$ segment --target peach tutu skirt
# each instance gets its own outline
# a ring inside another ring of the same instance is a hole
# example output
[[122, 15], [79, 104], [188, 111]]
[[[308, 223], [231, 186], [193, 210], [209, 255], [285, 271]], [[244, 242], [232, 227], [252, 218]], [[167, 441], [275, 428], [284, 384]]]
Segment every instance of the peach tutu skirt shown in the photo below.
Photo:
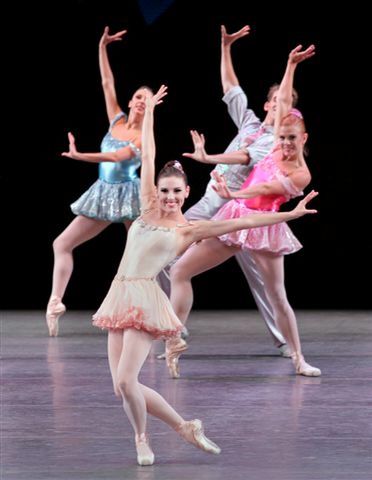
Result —
[[117, 275], [112, 282], [111, 287], [106, 297], [98, 310], [93, 316], [93, 325], [103, 329], [122, 330], [129, 328], [134, 328], [145, 331], [156, 338], [169, 338], [176, 335], [182, 330], [183, 326], [173, 310], [168, 298], [158, 285], [155, 279], [149, 278], [130, 278]]
[[[238, 247], [244, 250], [252, 250], [270, 252], [280, 255], [292, 254], [301, 249], [302, 246], [286, 223], [281, 223], [262, 227], [258, 227], [229, 233], [218, 237], [223, 243], [232, 246]], [[223, 206], [211, 220], [221, 220], [245, 217], [245, 216], [265, 213], [264, 211], [254, 210], [248, 208], [242, 203], [232, 200]]]

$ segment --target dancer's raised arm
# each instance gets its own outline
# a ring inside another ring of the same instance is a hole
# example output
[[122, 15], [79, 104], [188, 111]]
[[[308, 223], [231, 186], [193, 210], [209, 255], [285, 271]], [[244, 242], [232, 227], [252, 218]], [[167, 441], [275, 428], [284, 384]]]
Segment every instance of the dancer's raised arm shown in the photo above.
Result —
[[231, 45], [237, 40], [249, 34], [251, 28], [247, 25], [242, 28], [238, 31], [231, 34], [228, 34], [224, 25], [221, 25], [221, 63], [220, 67], [221, 73], [221, 79], [224, 95], [232, 88], [239, 85], [239, 82], [234, 69], [231, 54]]
[[114, 76], [108, 58], [107, 47], [110, 43], [122, 40], [127, 31], [125, 30], [120, 31], [112, 35], [110, 35], [108, 26], [106, 26], [99, 43], [99, 63], [102, 86], [104, 94], [107, 113], [110, 123], [121, 110], [117, 100], [117, 95], [116, 93]]
[[281, 120], [289, 113], [292, 106], [293, 96], [293, 89], [294, 75], [297, 65], [303, 61], [315, 55], [315, 45], [310, 45], [305, 51], [301, 51], [303, 45], [298, 45], [290, 52], [287, 63], [286, 68], [277, 93], [277, 107], [275, 112], [274, 131], [275, 139], [278, 139]]
[[156, 199], [155, 174], [155, 157], [156, 151], [154, 135], [154, 110], [155, 106], [163, 102], [163, 98], [167, 93], [167, 87], [162, 84], [157, 93], [152, 96], [148, 95], [146, 99], [146, 107], [142, 130], [142, 158], [141, 181], [141, 198], [143, 210], [149, 208]]

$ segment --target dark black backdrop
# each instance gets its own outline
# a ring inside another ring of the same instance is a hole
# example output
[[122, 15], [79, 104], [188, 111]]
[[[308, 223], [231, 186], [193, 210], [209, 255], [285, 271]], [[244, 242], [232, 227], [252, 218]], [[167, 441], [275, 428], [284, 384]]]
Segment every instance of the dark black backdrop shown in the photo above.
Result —
[[[312, 187], [320, 191], [320, 196], [314, 203], [320, 214], [293, 222], [291, 226], [305, 247], [299, 252], [286, 258], [286, 285], [291, 302], [295, 308], [370, 308], [368, 282], [360, 280], [360, 271], [371, 257], [371, 244], [360, 225], [350, 219], [358, 193], [350, 166], [354, 140], [347, 137], [342, 119], [350, 118], [345, 97], [352, 56], [346, 53], [347, 35], [341, 31], [348, 12], [337, 12], [338, 17], [326, 17], [322, 7], [314, 3], [300, 7], [298, 2], [254, 2], [244, 5], [242, 1], [210, 2], [191, 0], [175, 0], [154, 22], [146, 21], [137, 1], [94, 1], [55, 1], [48, 6], [35, 4], [24, 6], [12, 34], [11, 72], [10, 80], [17, 92], [12, 126], [11, 156], [4, 160], [2, 172], [3, 238], [3, 308], [43, 308], [49, 296], [52, 270], [52, 240], [74, 218], [68, 207], [97, 177], [97, 166], [60, 157], [59, 153], [67, 148], [67, 130], [74, 131], [80, 151], [96, 151], [108, 127], [97, 62], [97, 45], [105, 25], [110, 25], [112, 32], [125, 28], [129, 31], [123, 42], [108, 46], [121, 106], [125, 107], [133, 90], [144, 83], [156, 89], [162, 82], [169, 86], [169, 96], [156, 113], [157, 162], [161, 165], [191, 148], [188, 130], [195, 127], [206, 134], [208, 152], [222, 152], [236, 131], [222, 102], [219, 72], [221, 22], [231, 33], [245, 24], [251, 24], [251, 34], [233, 46], [233, 59], [240, 82], [247, 93], [252, 107], [262, 117], [262, 107], [269, 84], [280, 80], [289, 50], [300, 42], [305, 46], [315, 42], [317, 55], [297, 69], [295, 85], [300, 94], [299, 107], [304, 113], [309, 133], [309, 165], [313, 175]], [[125, 242], [124, 227], [114, 224], [97, 238], [78, 249], [75, 255], [75, 270], [65, 298], [68, 308], [96, 308], [105, 295], [120, 259]], [[195, 308], [255, 308], [236, 261], [232, 260], [224, 265], [195, 279]], [[202, 195], [209, 177], [209, 167], [184, 160], [184, 165], [190, 179], [192, 192], [188, 205], [192, 205]]]

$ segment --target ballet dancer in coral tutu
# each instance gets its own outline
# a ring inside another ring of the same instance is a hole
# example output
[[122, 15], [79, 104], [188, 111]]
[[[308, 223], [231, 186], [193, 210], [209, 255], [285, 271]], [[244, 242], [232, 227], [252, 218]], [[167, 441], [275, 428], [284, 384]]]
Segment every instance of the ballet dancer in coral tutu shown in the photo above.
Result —
[[134, 431], [138, 465], [151, 465], [154, 461], [154, 454], [150, 446], [146, 423], [147, 414], [153, 415], [166, 423], [184, 439], [204, 451], [216, 454], [220, 453], [220, 448], [205, 435], [203, 424], [200, 419], [186, 420], [167, 403], [165, 399], [152, 389], [140, 383], [138, 377], [155, 339], [178, 337], [183, 326], [174, 312], [169, 300], [156, 281], [157, 274], [177, 256], [183, 253], [192, 243], [234, 231], [291, 220], [316, 211], [306, 209], [306, 203], [317, 194], [312, 192], [290, 212], [256, 214], [244, 218], [216, 221], [197, 221], [189, 224], [182, 213], [182, 207], [190, 192], [185, 173], [177, 160], [166, 163], [159, 173], [155, 185], [155, 144], [153, 128], [155, 106], [162, 102], [168, 88], [162, 85], [155, 95], [148, 95], [142, 133], [141, 216], [133, 222], [128, 234], [125, 250], [116, 275], [105, 299], [93, 317], [93, 325], [108, 330], [108, 355], [114, 391], [123, 401], [123, 406]]

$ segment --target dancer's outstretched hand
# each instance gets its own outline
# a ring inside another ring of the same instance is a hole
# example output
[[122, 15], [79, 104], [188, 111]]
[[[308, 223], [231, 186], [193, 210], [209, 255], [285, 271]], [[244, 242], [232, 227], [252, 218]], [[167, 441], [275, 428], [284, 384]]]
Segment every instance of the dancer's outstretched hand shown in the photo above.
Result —
[[120, 31], [114, 34], [110, 35], [109, 32], [109, 28], [107, 25], [104, 30], [104, 32], [100, 40], [100, 44], [101, 46], [105, 46], [115, 41], [121, 41], [123, 36], [126, 34], [127, 30]]
[[293, 218], [298, 218], [304, 215], [309, 214], [313, 214], [317, 213], [317, 209], [306, 209], [307, 205], [312, 199], [318, 195], [318, 192], [312, 190], [310, 193], [305, 196], [302, 200], [298, 202], [297, 206], [292, 210]]
[[61, 155], [64, 156], [68, 157], [73, 158], [78, 154], [75, 143], [75, 138], [71, 132], [68, 132], [69, 147], [69, 151], [67, 152], [62, 152]]
[[215, 190], [221, 198], [228, 199], [232, 199], [233, 197], [232, 193], [229, 189], [226, 183], [224, 176], [219, 174], [216, 170], [211, 173], [212, 178], [215, 180], [215, 184], [212, 185], [213, 190]]
[[153, 95], [149, 93], [146, 97], [146, 108], [153, 108], [157, 105], [163, 103], [163, 99], [167, 94], [167, 89], [168, 87], [164, 85], [161, 85], [158, 91]]
[[306, 50], [302, 51], [301, 52], [302, 46], [303, 45], [298, 45], [290, 52], [289, 57], [289, 62], [297, 64], [315, 55], [315, 47], [314, 45], [310, 45]]
[[203, 134], [199, 134], [196, 130], [190, 130], [191, 135], [194, 147], [194, 153], [183, 153], [182, 156], [187, 157], [200, 162], [208, 164], [213, 163], [208, 160], [207, 154], [205, 150], [205, 138]]
[[244, 36], [248, 35], [250, 31], [250, 26], [246, 25], [238, 31], [234, 33], [230, 34], [227, 33], [224, 25], [221, 25], [221, 42], [223, 46], [228, 46], [232, 45], [235, 41]]

